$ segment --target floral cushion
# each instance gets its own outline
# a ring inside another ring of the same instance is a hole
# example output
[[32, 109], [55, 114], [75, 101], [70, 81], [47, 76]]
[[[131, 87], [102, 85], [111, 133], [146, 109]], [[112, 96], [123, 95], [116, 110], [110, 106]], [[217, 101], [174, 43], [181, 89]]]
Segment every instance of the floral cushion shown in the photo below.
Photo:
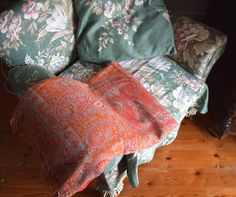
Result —
[[9, 66], [13, 66], [27, 64], [41, 66], [54, 73], [59, 71], [67, 65], [68, 65], [72, 58], [72, 52], [74, 48], [73, 12], [72, 1], [70, 0], [43, 0], [39, 1], [33, 0], [27, 0], [23, 1], [20, 1], [8, 10], [1, 13], [0, 18], [0, 57], [7, 62]]
[[177, 52], [178, 53], [170, 57], [188, 70], [197, 77], [205, 81], [214, 64], [223, 52], [225, 47], [227, 38], [223, 33], [206, 25], [197, 22], [189, 18], [181, 16], [183, 17], [174, 17], [172, 18], [174, 29]]
[[113, 0], [74, 0], [79, 20], [77, 36], [77, 43], [79, 56], [81, 61], [86, 62], [100, 63], [115, 60], [125, 60], [129, 59], [151, 57], [157, 55], [171, 54], [175, 52], [173, 31], [171, 22], [163, 0], [123, 0], [119, 1]]

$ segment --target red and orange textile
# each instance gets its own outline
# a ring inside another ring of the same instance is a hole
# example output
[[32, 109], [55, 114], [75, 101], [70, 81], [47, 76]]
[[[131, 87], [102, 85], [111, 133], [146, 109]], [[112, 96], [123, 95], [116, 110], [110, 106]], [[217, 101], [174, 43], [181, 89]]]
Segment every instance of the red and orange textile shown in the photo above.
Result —
[[72, 196], [73, 194], [86, 188], [90, 181], [97, 177], [103, 172], [110, 161], [117, 156], [133, 153], [139, 150], [145, 149], [157, 143], [175, 128], [179, 125], [171, 116], [169, 112], [156, 101], [154, 97], [147, 92], [138, 81], [137, 81], [119, 65], [113, 62], [89, 81], [86, 84], [72, 79], [55, 77], [39, 82], [28, 90], [21, 98], [12, 117], [11, 123], [13, 130], [23, 136], [27, 137], [37, 153], [41, 165], [42, 173], [45, 177], [54, 187], [54, 192], [55, 196]]

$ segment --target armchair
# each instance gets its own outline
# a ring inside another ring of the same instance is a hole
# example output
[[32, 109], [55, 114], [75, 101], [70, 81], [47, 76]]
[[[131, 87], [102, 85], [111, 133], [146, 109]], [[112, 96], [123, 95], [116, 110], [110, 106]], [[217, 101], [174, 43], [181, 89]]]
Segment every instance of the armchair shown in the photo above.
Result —
[[[3, 12], [0, 16], [0, 56], [9, 66], [8, 81], [19, 98], [27, 91], [29, 87], [45, 79], [55, 76], [66, 77], [85, 82], [90, 79], [103, 69], [103, 65], [89, 64], [84, 65], [78, 59], [75, 52], [75, 40], [76, 20], [72, 1], [57, 0], [50, 1], [45, 0], [38, 2], [30, 1], [16, 4], [13, 8], [8, 11]], [[141, 60], [137, 59], [119, 62], [121, 66], [130, 72], [172, 115], [175, 120], [180, 124], [184, 117], [196, 114], [197, 111], [203, 114], [207, 112], [208, 94], [208, 88], [205, 82], [210, 71], [217, 60], [223, 52], [226, 44], [226, 36], [217, 30], [195, 21], [189, 18], [172, 16], [172, 20], [175, 34], [176, 45], [178, 52], [172, 56], [161, 56], [144, 59]], [[150, 162], [154, 156], [156, 149], [161, 146], [167, 145], [174, 141], [178, 133], [177, 127], [161, 141], [161, 142], [147, 149], [128, 155], [122, 155], [112, 160], [106, 167], [105, 171], [97, 178], [97, 189], [105, 196], [115, 197], [122, 191], [123, 185], [123, 180], [127, 175], [130, 182], [134, 187], [138, 187], [138, 166], [144, 163]], [[28, 9], [30, 5], [32, 9]]]

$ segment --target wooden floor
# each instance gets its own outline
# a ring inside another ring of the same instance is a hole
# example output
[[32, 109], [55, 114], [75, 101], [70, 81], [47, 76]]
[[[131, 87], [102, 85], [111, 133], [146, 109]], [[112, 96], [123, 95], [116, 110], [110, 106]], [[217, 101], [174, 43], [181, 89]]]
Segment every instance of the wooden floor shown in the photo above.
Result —
[[[139, 171], [140, 183], [138, 189], [132, 189], [127, 180], [125, 182], [125, 188], [119, 197], [236, 197], [236, 139], [229, 136], [221, 142], [210, 136], [202, 126], [201, 122], [193, 122], [189, 120], [184, 120], [179, 135], [173, 144], [160, 148], [157, 152], [154, 160], [148, 164], [141, 166]], [[0, 197], [41, 197], [50, 196], [51, 188], [45, 184], [39, 175], [39, 167], [33, 155], [31, 147], [10, 131], [8, 121], [16, 103], [16, 98], [3, 90], [3, 81], [1, 78], [0, 85]], [[99, 193], [95, 191], [92, 184], [85, 191], [75, 195], [75, 197], [99, 197]]]

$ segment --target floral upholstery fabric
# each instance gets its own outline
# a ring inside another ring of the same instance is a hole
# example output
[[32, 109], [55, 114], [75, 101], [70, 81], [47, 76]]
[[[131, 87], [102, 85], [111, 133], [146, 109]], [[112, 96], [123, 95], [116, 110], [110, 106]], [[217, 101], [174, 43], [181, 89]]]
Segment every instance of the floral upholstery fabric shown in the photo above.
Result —
[[165, 5], [163, 0], [94, 0], [74, 0], [77, 13], [79, 18], [77, 34], [77, 42], [79, 58], [83, 62], [103, 63], [103, 62], [127, 60], [138, 58], [142, 58], [151, 57], [159, 55], [168, 55], [176, 52], [175, 47], [172, 25]]
[[172, 19], [174, 31], [177, 53], [171, 56], [172, 59], [188, 70], [197, 77], [205, 81], [214, 64], [219, 58], [222, 54], [224, 50], [226, 43], [227, 39], [226, 35], [219, 31], [204, 24], [195, 21], [189, 18], [181, 16], [182, 17], [173, 17]]
[[27, 91], [20, 100], [12, 119], [12, 123], [14, 131], [30, 139], [39, 155], [43, 174], [54, 186], [55, 196], [71, 196], [76, 192], [84, 189], [90, 181], [102, 173], [107, 165], [114, 157], [135, 152], [149, 147], [159, 142], [179, 124], [172, 118], [169, 112], [161, 105], [128, 73], [117, 64], [113, 63], [102, 71], [85, 84], [78, 81], [66, 78], [59, 78], [55, 77], [40, 82]]
[[60, 74], [59, 76], [64, 77], [65, 77], [77, 80], [83, 82], [85, 82], [90, 79], [94, 76], [100, 71], [102, 70], [102, 67], [96, 64], [86, 64], [86, 66], [79, 61], [76, 61], [74, 64]]
[[73, 58], [73, 53], [75, 41], [74, 36], [73, 14], [72, 0], [43, 0], [39, 1], [33, 0], [21, 0], [8, 10], [1, 13], [0, 16], [0, 58], [4, 60], [10, 66], [14, 66], [28, 64], [43, 67], [54, 73], [58, 72], [69, 64]]
[[202, 103], [197, 104], [196, 106], [201, 113], [206, 113], [207, 111], [206, 107], [208, 100], [207, 94], [208, 90], [206, 84], [191, 74], [169, 58], [165, 56], [157, 56], [159, 57], [149, 58], [145, 60], [135, 60], [120, 62], [121, 65], [133, 74], [134, 77], [139, 80], [144, 87], [167, 109], [171, 112], [174, 118], [179, 122], [188, 114], [189, 107], [194, 107], [196, 102], [204, 95], [205, 99], [201, 99]]
[[51, 77], [56, 77], [52, 73], [42, 67], [30, 65], [23, 65], [21, 66], [17, 66], [11, 69], [8, 73], [8, 81], [13, 90], [18, 97], [21, 97], [30, 87], [39, 82], [43, 80], [47, 79]]
[[[195, 107], [202, 113], [207, 113], [208, 93], [208, 89], [205, 83], [195, 77], [168, 57], [164, 56], [158, 56], [158, 57], [143, 59], [145, 60], [139, 60], [123, 61], [119, 63], [132, 74], [133, 74], [136, 79], [138, 79], [145, 88], [164, 106], [170, 111], [175, 119], [179, 122], [187, 115], [190, 108]], [[80, 81], [84, 81], [88, 80], [100, 70], [103, 69], [97, 65], [93, 64], [85, 66], [78, 61], [75, 64], [59, 75], [65, 77], [72, 78]]]

